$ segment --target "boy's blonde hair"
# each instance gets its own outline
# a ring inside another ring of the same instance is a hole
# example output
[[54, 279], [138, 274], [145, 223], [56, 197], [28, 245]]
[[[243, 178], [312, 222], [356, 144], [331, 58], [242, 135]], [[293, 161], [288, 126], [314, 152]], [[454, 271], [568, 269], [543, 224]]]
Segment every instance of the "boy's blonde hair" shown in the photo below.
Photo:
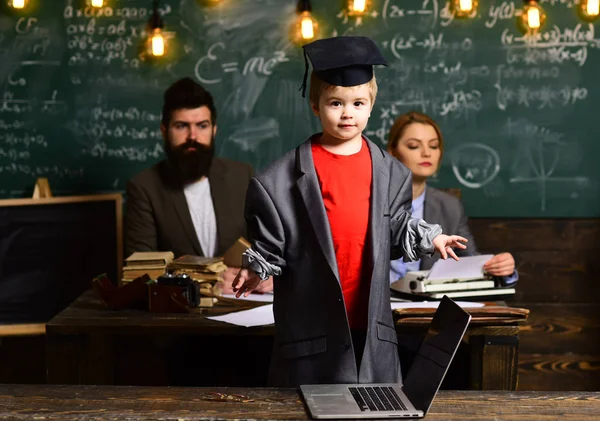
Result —
[[[324, 81], [317, 76], [312, 72], [311, 74], [309, 96], [309, 100], [314, 107], [318, 108], [321, 95], [327, 90], [334, 89], [338, 85], [332, 85]], [[378, 88], [375, 75], [373, 73], [373, 78], [365, 84], [368, 85], [371, 103], [371, 107], [374, 105], [378, 90]]]

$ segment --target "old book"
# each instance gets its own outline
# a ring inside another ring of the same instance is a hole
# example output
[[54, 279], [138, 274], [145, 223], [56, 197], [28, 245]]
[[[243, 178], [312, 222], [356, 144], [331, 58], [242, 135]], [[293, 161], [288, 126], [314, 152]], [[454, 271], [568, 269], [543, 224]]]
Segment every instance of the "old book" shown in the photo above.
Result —
[[[465, 307], [464, 310], [468, 312], [472, 317], [471, 324], [495, 323], [501, 324], [514, 323], [522, 323], [526, 321], [529, 314], [529, 310], [525, 308], [510, 307], [494, 305], [493, 303], [487, 303], [482, 307]], [[396, 323], [407, 324], [421, 324], [430, 322], [437, 308], [431, 307], [426, 308], [418, 307], [406, 307], [404, 308], [393, 309], [393, 313]]]
[[245, 238], [241, 237], [223, 254], [223, 263], [229, 267], [242, 268], [242, 255], [251, 245]]
[[125, 267], [123, 271], [122, 279], [125, 283], [128, 280], [132, 280], [145, 274], [146, 274], [152, 279], [156, 279], [161, 276], [165, 274], [165, 267], [160, 268], [156, 269], [149, 269], [141, 267], [125, 270]]
[[135, 252], [127, 258], [125, 260], [125, 266], [142, 266], [146, 267], [155, 266], [165, 266], [174, 260], [174, 254], [170, 250], [165, 252]]
[[226, 267], [223, 262], [223, 259], [219, 257], [206, 257], [190, 255], [184, 255], [174, 260], [168, 264], [168, 270], [183, 269], [190, 269], [199, 272], [206, 272], [219, 273], [225, 271]]
[[[481, 307], [465, 307], [464, 310], [468, 312], [473, 317], [509, 317], [526, 319], [529, 314], [529, 310], [525, 308], [512, 307], [487, 304]], [[402, 307], [404, 308], [393, 309], [395, 315], [405, 317], [421, 317], [430, 316], [432, 317], [437, 309], [436, 307]]]

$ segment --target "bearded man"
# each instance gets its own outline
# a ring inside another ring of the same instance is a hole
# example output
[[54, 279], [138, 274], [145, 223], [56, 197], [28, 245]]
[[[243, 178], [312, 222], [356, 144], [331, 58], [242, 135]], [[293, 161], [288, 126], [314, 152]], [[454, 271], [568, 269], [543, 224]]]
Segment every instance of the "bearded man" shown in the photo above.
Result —
[[[128, 183], [126, 189], [125, 238], [126, 256], [137, 251], [172, 251], [176, 258], [185, 254], [211, 257], [220, 256], [241, 236], [247, 237], [244, 207], [247, 186], [254, 172], [250, 165], [221, 158], [214, 156], [214, 141], [217, 130], [216, 120], [217, 114], [211, 94], [190, 78], [183, 78], [171, 85], [164, 93], [161, 128], [167, 159], [133, 177]], [[225, 275], [225, 291], [229, 292], [229, 286], [240, 268], [229, 268]], [[265, 290], [269, 290], [270, 285], [265, 285]]]

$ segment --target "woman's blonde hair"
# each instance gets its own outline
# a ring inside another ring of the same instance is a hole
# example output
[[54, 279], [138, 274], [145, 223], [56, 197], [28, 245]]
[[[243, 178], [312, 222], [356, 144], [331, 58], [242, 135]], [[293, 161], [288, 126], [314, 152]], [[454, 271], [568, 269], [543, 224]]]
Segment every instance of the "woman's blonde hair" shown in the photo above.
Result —
[[[329, 84], [321, 79], [312, 72], [310, 80], [309, 101], [316, 107], [318, 107], [320, 98], [324, 91], [328, 90], [333, 89], [338, 86]], [[374, 74], [373, 77], [370, 81], [366, 83], [368, 85], [371, 103], [371, 105], [374, 105], [378, 90], [376, 79]]]
[[412, 111], [401, 115], [396, 119], [389, 132], [387, 150], [391, 154], [397, 158], [396, 153], [397, 147], [400, 139], [409, 125], [416, 123], [424, 124], [431, 126], [435, 131], [437, 135], [440, 153], [440, 162], [443, 155], [443, 137], [440, 129], [436, 122], [430, 117], [425, 114], [416, 111]]

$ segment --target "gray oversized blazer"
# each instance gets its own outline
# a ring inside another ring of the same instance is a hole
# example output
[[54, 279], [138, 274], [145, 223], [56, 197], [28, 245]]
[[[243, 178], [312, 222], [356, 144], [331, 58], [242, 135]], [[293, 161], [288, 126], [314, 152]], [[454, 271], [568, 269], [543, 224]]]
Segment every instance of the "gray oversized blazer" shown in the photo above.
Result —
[[[245, 213], [253, 249], [258, 252], [270, 263], [282, 267], [282, 275], [274, 277], [274, 294], [275, 338], [269, 380], [272, 385], [283, 386], [318, 383], [350, 383], [397, 382], [402, 381], [397, 348], [397, 337], [390, 307], [389, 268], [391, 255], [401, 257], [396, 248], [391, 254], [392, 246], [400, 243], [409, 220], [412, 195], [412, 176], [407, 168], [372, 142], [368, 141], [372, 162], [372, 180], [371, 203], [368, 233], [368, 265], [372, 268], [367, 337], [361, 367], [357, 369], [329, 224], [313, 162], [310, 140], [289, 152], [249, 182]], [[431, 253], [432, 250], [423, 250], [418, 253]]]

